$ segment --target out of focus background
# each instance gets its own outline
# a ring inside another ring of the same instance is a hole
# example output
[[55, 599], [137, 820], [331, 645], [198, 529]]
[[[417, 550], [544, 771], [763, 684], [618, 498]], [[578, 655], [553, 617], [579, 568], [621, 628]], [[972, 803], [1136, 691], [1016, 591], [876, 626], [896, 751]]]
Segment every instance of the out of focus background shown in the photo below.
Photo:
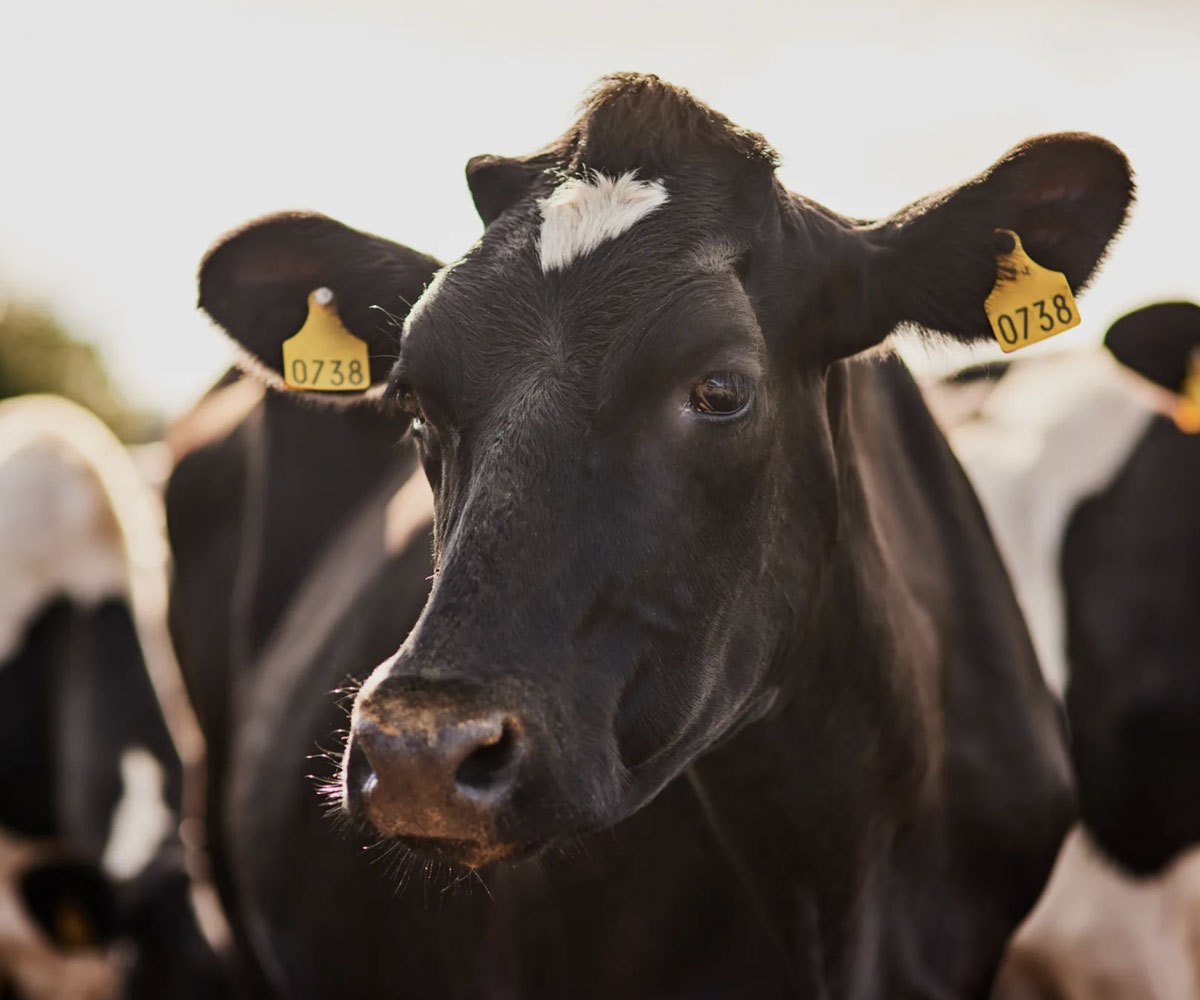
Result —
[[152, 437], [163, 419], [180, 413], [231, 360], [227, 344], [194, 309], [196, 264], [220, 233], [255, 215], [287, 208], [315, 209], [449, 260], [463, 251], [481, 231], [461, 173], [471, 154], [528, 152], [562, 131], [591, 82], [612, 70], [650, 71], [688, 87], [738, 122], [762, 131], [784, 155], [783, 178], [795, 189], [849, 215], [877, 216], [977, 172], [1026, 136], [1061, 129], [1096, 131], [1121, 145], [1137, 170], [1140, 196], [1132, 222], [1082, 306], [1084, 325], [1036, 351], [1095, 341], [1111, 320], [1139, 304], [1172, 296], [1199, 299], [1200, 133], [1200, 5], [1193, 0], [1030, 0], [982, 5], [946, 2], [735, 3], [730, 0], [470, 3], [385, 0], [221, 0], [175, 3], [111, 0], [106, 3], [9, 2], [1, 15], [0, 104], [0, 395], [47, 389], [62, 391], [97, 411], [129, 441]]

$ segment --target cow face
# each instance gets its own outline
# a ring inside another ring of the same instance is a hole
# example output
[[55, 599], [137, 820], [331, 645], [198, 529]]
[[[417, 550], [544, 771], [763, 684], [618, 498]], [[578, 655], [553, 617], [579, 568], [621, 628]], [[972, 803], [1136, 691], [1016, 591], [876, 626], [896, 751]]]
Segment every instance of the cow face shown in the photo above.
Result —
[[[564, 138], [527, 160], [475, 159], [467, 176], [487, 231], [469, 253], [437, 275], [405, 322], [399, 362], [387, 376], [385, 396], [410, 425], [437, 501], [437, 571], [424, 615], [399, 652], [372, 674], [356, 699], [344, 773], [347, 807], [425, 854], [476, 865], [613, 823], [637, 809], [706, 750], [767, 710], [780, 687], [779, 664], [821, 648], [816, 611], [834, 547], [851, 521], [835, 477], [826, 377], [834, 362], [876, 346], [900, 322], [916, 323], [966, 340], [988, 335], [982, 304], [995, 279], [996, 228], [1015, 229], [1034, 258], [1082, 285], [1124, 217], [1132, 187], [1122, 154], [1100, 139], [1077, 135], [1043, 137], [1018, 147], [982, 176], [878, 223], [856, 223], [785, 191], [774, 177], [775, 156], [765, 142], [653, 76], [608, 79]], [[303, 274], [308, 286], [329, 284], [353, 330], [381, 354], [397, 353], [379, 322], [355, 325], [370, 267], [343, 290], [334, 283], [342, 263], [373, 244], [329, 222], [327, 234], [345, 245], [325, 263], [287, 238], [287, 219], [246, 228], [213, 251], [201, 274], [202, 304], [269, 370], [279, 370], [278, 342], [299, 327], [306, 287], [279, 276], [280, 295], [291, 294], [292, 323], [266, 339], [253, 320], [285, 310], [264, 283], [250, 305], [240, 273]], [[398, 246], [376, 279], [374, 301], [397, 312], [397, 262], [414, 256]], [[803, 678], [818, 714], [820, 677]]]
[[94, 865], [62, 858], [60, 845], [50, 840], [11, 837], [0, 830], [0, 992], [3, 996], [42, 1000], [68, 996], [82, 1000], [109, 1000], [119, 996], [128, 961], [116, 944], [116, 902], [112, 886]]
[[[1200, 476], [1200, 436], [1182, 432], [1170, 419], [1154, 419], [1117, 475], [1101, 492], [1082, 503], [1067, 526], [1062, 553], [1071, 677], [1067, 698], [1083, 815], [1102, 846], [1136, 873], [1158, 871], [1183, 848], [1200, 842], [1200, 798], [1196, 794], [1196, 775], [1200, 766]], [[1106, 344], [1117, 359], [1170, 392], [1179, 392], [1200, 346], [1200, 307], [1189, 303], [1165, 303], [1139, 310], [1119, 320], [1106, 335]]]

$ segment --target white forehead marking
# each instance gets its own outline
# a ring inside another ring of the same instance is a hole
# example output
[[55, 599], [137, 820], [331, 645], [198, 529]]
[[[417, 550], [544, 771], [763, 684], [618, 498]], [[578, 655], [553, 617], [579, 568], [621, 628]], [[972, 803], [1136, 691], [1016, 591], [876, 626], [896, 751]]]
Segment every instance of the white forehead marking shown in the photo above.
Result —
[[950, 442], [976, 489], [1008, 569], [1048, 686], [1061, 698], [1067, 682], [1065, 611], [1060, 564], [1064, 530], [1081, 501], [1107, 487], [1125, 464], [1155, 413], [1147, 398], [1106, 351], [1096, 350], [1017, 362], [996, 385], [977, 416], [949, 432]]
[[564, 267], [589, 253], [599, 245], [620, 235], [668, 200], [666, 188], [660, 180], [640, 181], [632, 171], [615, 178], [593, 173], [585, 179], [573, 178], [564, 182], [539, 203], [543, 218], [540, 234], [540, 257], [543, 273]]

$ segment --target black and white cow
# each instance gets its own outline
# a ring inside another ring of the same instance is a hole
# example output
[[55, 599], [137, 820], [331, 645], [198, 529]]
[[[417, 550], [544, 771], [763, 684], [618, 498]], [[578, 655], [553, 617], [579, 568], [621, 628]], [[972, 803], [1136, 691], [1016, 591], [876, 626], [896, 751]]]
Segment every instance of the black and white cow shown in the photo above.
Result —
[[949, 438], [980, 493], [1052, 687], [1063, 697], [1078, 780], [1082, 826], [1067, 843], [1045, 897], [1014, 945], [1006, 996], [1051, 996], [1082, 1000], [1095, 996], [1182, 998], [1200, 993], [1200, 557], [1200, 435], [1183, 392], [1190, 379], [1200, 392], [1200, 305], [1173, 301], [1141, 308], [1112, 324], [1102, 349], [1019, 362], [931, 389], [936, 406], [975, 397], [967, 414], [952, 418]]
[[7, 1000], [88, 1000], [112, 997], [176, 998], [221, 996], [216, 959], [199, 930], [178, 834], [182, 767], [153, 682], [170, 685], [153, 658], [169, 653], [164, 627], [155, 632], [135, 611], [135, 592], [151, 600], [156, 558], [160, 612], [165, 589], [162, 534], [155, 536], [154, 511], [128, 457], [96, 418], [62, 399], [27, 396], [0, 404], [0, 790], [0, 995]]
[[[527, 159], [475, 158], [467, 178], [487, 230], [467, 255], [439, 272], [397, 333], [372, 306], [403, 317], [415, 253], [318, 217], [275, 217], [247, 226], [213, 250], [201, 268], [201, 305], [240, 343], [268, 382], [280, 382], [281, 342], [299, 330], [312, 289], [331, 288], [346, 326], [369, 344], [373, 390], [394, 438], [410, 428], [433, 493], [437, 527], [432, 589], [422, 609], [430, 563], [400, 454], [385, 461], [369, 435], [330, 472], [295, 448], [291, 490], [272, 495], [265, 467], [246, 468], [265, 502], [245, 525], [295, 517], [310, 496], [341, 498], [338, 520], [240, 689], [225, 796], [225, 849], [246, 943], [274, 991], [288, 996], [653, 996], [974, 997], [985, 993], [1007, 938], [1038, 895], [1074, 810], [1069, 766], [1057, 716], [979, 505], [904, 366], [877, 348], [897, 324], [912, 323], [969, 341], [989, 334], [982, 304], [995, 281], [996, 228], [1017, 230], [1032, 256], [1082, 287], [1125, 217], [1132, 191], [1128, 163], [1112, 145], [1088, 135], [1051, 135], [1022, 144], [974, 180], [872, 224], [847, 219], [783, 189], [768, 144], [656, 77], [610, 77], [565, 136]], [[335, 725], [326, 691], [385, 656], [357, 696], [342, 774], [346, 812], [396, 843], [403, 865], [445, 863], [478, 891], [396, 890], [318, 829], [317, 809], [297, 794], [297, 761]], [[377, 461], [355, 504], [334, 482], [347, 463]], [[408, 527], [386, 548], [390, 515]], [[259, 546], [262, 560], [296, 554]]]
[[[332, 693], [368, 663], [392, 652], [413, 625], [428, 592], [431, 508], [424, 479], [410, 448], [397, 448], [395, 421], [367, 408], [332, 411], [316, 409], [291, 395], [267, 394], [254, 379], [229, 377], [167, 435], [176, 459], [164, 496], [175, 570], [170, 603], [171, 633], [185, 681], [206, 739], [207, 831], [212, 873], [238, 947], [240, 972], [251, 992], [266, 991], [268, 978], [282, 996], [360, 996], [370, 983], [388, 982], [385, 972], [355, 968], [355, 959], [374, 966], [373, 941], [358, 933], [357, 924], [396, 920], [395, 888], [335, 831], [312, 784], [314, 772], [333, 782], [332, 764], [311, 759], [319, 744], [333, 750], [347, 715]], [[388, 605], [354, 619], [346, 610], [378, 569], [377, 563], [389, 565]], [[399, 276], [394, 293], [413, 301], [438, 265], [413, 253], [411, 277]], [[306, 965], [326, 953], [350, 957], [344, 970], [329, 962], [331, 979], [315, 986], [305, 974]], [[340, 552], [344, 569], [329, 563]], [[346, 898], [355, 900], [347, 921]], [[296, 219], [297, 236], [307, 223]]]

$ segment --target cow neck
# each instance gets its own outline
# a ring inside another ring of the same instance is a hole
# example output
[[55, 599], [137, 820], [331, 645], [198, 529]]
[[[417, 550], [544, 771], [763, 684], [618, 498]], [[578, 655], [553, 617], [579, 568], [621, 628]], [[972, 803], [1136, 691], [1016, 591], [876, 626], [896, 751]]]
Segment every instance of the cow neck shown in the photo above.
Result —
[[320, 409], [286, 395], [271, 393], [248, 426], [250, 431], [246, 513], [235, 615], [240, 619], [234, 633], [243, 644], [234, 661], [249, 664], [258, 658], [312, 566], [358, 509], [362, 497], [370, 494], [401, 465], [407, 465], [408, 452], [397, 453], [396, 444], [400, 431], [392, 420], [368, 407], [338, 411]]
[[838, 527], [819, 596], [784, 636], [775, 673], [782, 686], [771, 712], [693, 766], [688, 775], [713, 833], [799, 995], [824, 996], [831, 985], [843, 981], [852, 959], [859, 902], [894, 828], [915, 810], [931, 783], [937, 738], [929, 679], [919, 668], [937, 657], [937, 640], [906, 582], [897, 576], [882, 524], [867, 499], [871, 485], [849, 397], [849, 381], [842, 372], [830, 381], [828, 406], [838, 481]]

